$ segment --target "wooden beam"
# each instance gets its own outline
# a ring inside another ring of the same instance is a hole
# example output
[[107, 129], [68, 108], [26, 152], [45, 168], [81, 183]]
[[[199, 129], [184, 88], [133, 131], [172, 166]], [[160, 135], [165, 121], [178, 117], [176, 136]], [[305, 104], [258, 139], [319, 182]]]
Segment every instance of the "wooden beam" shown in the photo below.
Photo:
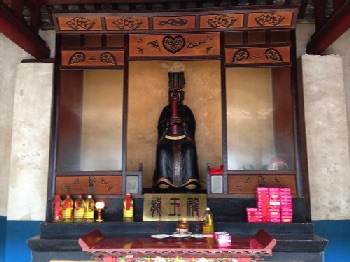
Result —
[[30, 30], [29, 26], [20, 21], [13, 15], [8, 7], [0, 1], [0, 33], [2, 33], [8, 38], [31, 55], [36, 58], [48, 58], [50, 55], [50, 49], [46, 45], [45, 41], [37, 34]]
[[320, 29], [315, 32], [307, 46], [307, 50], [306, 50], [308, 54], [321, 54], [336, 40], [344, 33], [350, 28], [350, 0], [346, 0], [346, 1], [341, 7], [338, 11], [334, 12], [323, 25]]
[[322, 27], [326, 20], [326, 8], [327, 0], [314, 0], [314, 9], [315, 23], [316, 31], [317, 31]]
[[[136, 4], [157, 3], [172, 3], [189, 2], [189, 0], [74, 0], [72, 3], [72, 0], [38, 0], [38, 3], [40, 3], [44, 5], [50, 5], [71, 4], [109, 4], [107, 3], [114, 4], [132, 4], [132, 3]], [[194, 0], [190, 2], [201, 2], [201, 0]]]
[[305, 17], [307, 7], [309, 3], [309, 0], [301, 0], [301, 3], [299, 8], [298, 19], [304, 19]]

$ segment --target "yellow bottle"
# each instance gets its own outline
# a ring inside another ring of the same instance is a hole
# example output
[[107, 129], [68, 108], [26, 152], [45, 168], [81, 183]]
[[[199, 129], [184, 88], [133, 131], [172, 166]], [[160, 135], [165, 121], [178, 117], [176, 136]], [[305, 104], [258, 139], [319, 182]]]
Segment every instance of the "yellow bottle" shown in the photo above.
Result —
[[213, 213], [211, 211], [209, 207], [207, 207], [206, 210], [203, 215], [202, 227], [203, 229], [203, 234], [214, 234], [214, 220]]
[[123, 217], [123, 221], [126, 222], [133, 222], [133, 200], [130, 194], [128, 192], [124, 201]]
[[72, 223], [73, 221], [73, 200], [70, 196], [70, 194], [67, 194], [65, 199], [62, 204], [62, 222], [68, 223]]
[[84, 202], [85, 202], [83, 198], [82, 194], [79, 194], [78, 198], [74, 201], [74, 222], [83, 222], [84, 220], [84, 210], [85, 212]]
[[94, 216], [95, 206], [95, 202], [91, 195], [88, 195], [88, 196], [84, 204], [85, 208], [84, 213], [84, 222], [94, 222], [95, 220]]

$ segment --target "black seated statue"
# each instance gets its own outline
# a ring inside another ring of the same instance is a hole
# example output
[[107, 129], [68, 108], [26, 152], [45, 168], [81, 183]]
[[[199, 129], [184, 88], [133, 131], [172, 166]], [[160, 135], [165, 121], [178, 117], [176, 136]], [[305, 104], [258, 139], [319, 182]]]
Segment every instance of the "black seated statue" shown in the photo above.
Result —
[[185, 83], [183, 71], [178, 73], [169, 73], [169, 103], [161, 112], [158, 123], [158, 133], [157, 154], [156, 167], [153, 179], [153, 191], [157, 193], [184, 193], [189, 192], [196, 193], [200, 192], [199, 174], [197, 160], [196, 147], [194, 138], [195, 132], [195, 118], [190, 108], [182, 103], [184, 96], [183, 88]]

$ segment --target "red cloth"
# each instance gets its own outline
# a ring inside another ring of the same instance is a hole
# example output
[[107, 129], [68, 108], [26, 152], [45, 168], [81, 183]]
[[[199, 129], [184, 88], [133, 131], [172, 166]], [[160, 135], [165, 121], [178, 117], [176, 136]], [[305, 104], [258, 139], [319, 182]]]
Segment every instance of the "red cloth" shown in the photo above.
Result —
[[210, 168], [209, 173], [211, 175], [219, 175], [223, 174], [223, 165], [221, 165], [219, 169], [214, 168]]

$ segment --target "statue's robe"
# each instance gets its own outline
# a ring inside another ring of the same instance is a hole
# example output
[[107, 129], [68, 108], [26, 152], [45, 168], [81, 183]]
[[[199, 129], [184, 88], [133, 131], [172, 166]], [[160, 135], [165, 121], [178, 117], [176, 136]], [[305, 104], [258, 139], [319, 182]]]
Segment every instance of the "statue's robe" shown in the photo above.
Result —
[[197, 159], [196, 147], [194, 139], [195, 131], [195, 119], [193, 113], [190, 108], [180, 102], [178, 105], [178, 117], [182, 120], [181, 124], [177, 126], [177, 134], [173, 133], [171, 122], [170, 122], [172, 114], [171, 105], [167, 105], [162, 111], [158, 123], [158, 135], [157, 154], [156, 167], [153, 180], [153, 192], [200, 192], [199, 173]]

